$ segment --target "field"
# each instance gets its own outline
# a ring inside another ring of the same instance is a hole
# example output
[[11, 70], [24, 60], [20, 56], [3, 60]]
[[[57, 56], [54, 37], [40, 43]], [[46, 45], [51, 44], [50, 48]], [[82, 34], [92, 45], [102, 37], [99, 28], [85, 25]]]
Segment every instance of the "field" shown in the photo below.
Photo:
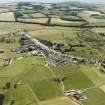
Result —
[[52, 18], [51, 20], [51, 24], [64, 26], [80, 26], [86, 22], [78, 21], [68, 21], [57, 18]]
[[100, 32], [101, 33], [105, 33], [105, 29], [103, 28], [93, 28], [92, 30], [97, 33]]
[[28, 14], [22, 14], [24, 15], [20, 18], [28, 19], [33, 18], [46, 18], [46, 15], [45, 15], [41, 13], [32, 13]]
[[45, 101], [42, 102], [43, 105], [50, 105], [48, 104], [53, 105], [79, 105], [66, 97], [59, 97], [61, 98], [56, 98], [51, 100]]
[[[3, 103], [3, 105], [105, 105], [105, 75], [104, 71], [101, 71], [101, 66], [97, 66], [92, 64], [81, 64], [73, 63], [67, 64], [63, 66], [53, 67], [47, 64], [49, 62], [45, 58], [37, 56], [30, 56], [27, 52], [16, 52], [10, 51], [16, 48], [20, 48], [19, 49], [27, 47], [32, 47], [30, 44], [22, 46], [20, 43], [20, 35], [18, 32], [15, 37], [11, 34], [23, 30], [27, 31], [32, 38], [38, 38], [42, 40], [50, 42], [56, 45], [51, 48], [58, 46], [64, 46], [56, 50], [63, 54], [77, 56], [75, 57], [80, 57], [88, 59], [104, 60], [105, 56], [105, 37], [100, 35], [99, 33], [105, 33], [105, 19], [97, 19], [90, 15], [96, 15], [94, 14], [102, 15], [100, 11], [103, 10], [104, 6], [97, 6], [97, 8], [92, 8], [77, 4], [77, 7], [69, 3], [52, 5], [46, 4], [49, 6], [40, 10], [41, 6], [35, 7], [31, 4], [20, 3], [20, 4], [1, 6], [0, 11], [1, 12], [6, 9], [7, 10], [11, 10], [17, 12], [17, 22], [15, 22], [14, 16], [13, 12], [0, 13], [0, 39], [7, 37], [6, 41], [0, 40], [0, 93], [3, 93], [5, 96]], [[64, 92], [68, 90], [72, 90], [73, 89], [78, 89], [83, 91], [87, 98], [86, 100], [81, 100], [77, 101], [77, 100], [71, 97], [65, 97]], [[12, 64], [4, 67], [4, 60], [8, 58], [12, 58]], [[85, 24], [98, 26], [100, 27], [80, 27]], [[10, 81], [10, 88], [6, 90], [6, 84]], [[70, 20], [61, 19], [64, 17], [71, 17]], [[70, 11], [68, 11], [68, 4], [69, 6]], [[9, 42], [10, 39], [14, 40]], [[13, 100], [14, 104], [11, 104]], [[94, 11], [91, 9], [95, 9]], [[64, 6], [62, 7], [59, 6]]]
[[[84, 105], [94, 105], [95, 102], [96, 105], [100, 105], [105, 104], [105, 103], [104, 99], [105, 95], [101, 90], [96, 88], [97, 89], [92, 89], [87, 91], [86, 93], [89, 98], [85, 101], [84, 102], [83, 101]], [[103, 101], [100, 101], [101, 100]]]
[[[37, 102], [35, 98], [28, 88], [28, 86], [26, 85], [22, 86], [21, 86], [17, 89], [12, 89], [8, 92], [6, 92], [6, 96], [7, 96], [4, 102], [4, 105], [8, 105], [9, 104], [9, 100], [8, 99], [12, 100], [11, 99], [17, 100], [15, 104], [18, 105], [24, 105], [28, 103], [29, 104], [35, 103], [35, 105], [37, 105]], [[10, 93], [11, 95], [12, 96], [9, 95]], [[21, 94], [18, 94], [19, 93]], [[21, 100], [21, 101], [20, 102], [20, 100]]]
[[92, 15], [97, 14], [101, 15], [100, 14], [99, 12], [89, 11], [84, 11], [81, 13], [79, 14], [83, 17], [82, 18], [86, 19], [89, 23], [90, 25], [101, 26], [105, 26], [105, 19], [97, 19], [91, 16]]
[[12, 32], [16, 32], [16, 31], [24, 29], [29, 30], [34, 30], [42, 28], [45, 28], [42, 26], [33, 24], [29, 25], [31, 24], [20, 23], [12, 22], [13, 23], [9, 22], [0, 22], [0, 28], [1, 30], [0, 31], [1, 35], [4, 34]]
[[0, 21], [15, 21], [14, 14], [13, 12], [9, 12], [5, 13], [0, 13]]
[[[61, 42], [64, 42], [64, 39], [65, 37], [65, 39], [70, 38], [75, 38], [76, 36], [76, 32], [78, 32], [79, 28], [71, 28], [57, 27], [47, 27], [45, 28], [40, 30], [32, 31], [28, 32], [34, 37], [37, 37], [42, 39], [49, 40], [55, 42], [59, 42], [57, 43]], [[64, 36], [64, 38], [63, 39], [63, 34]]]
[[25, 22], [37, 23], [44, 24], [47, 22], [48, 18], [37, 18], [33, 19], [18, 19], [18, 21]]

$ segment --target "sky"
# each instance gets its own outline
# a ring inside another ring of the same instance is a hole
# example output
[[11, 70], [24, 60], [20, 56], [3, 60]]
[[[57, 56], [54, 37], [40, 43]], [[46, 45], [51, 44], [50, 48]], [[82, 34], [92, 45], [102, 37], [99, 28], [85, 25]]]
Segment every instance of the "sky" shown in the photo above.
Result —
[[92, 3], [105, 3], [105, 0], [0, 0], [0, 3], [6, 3], [11, 2], [24, 1], [32, 1], [45, 2], [57, 2], [70, 1], [80, 1]]

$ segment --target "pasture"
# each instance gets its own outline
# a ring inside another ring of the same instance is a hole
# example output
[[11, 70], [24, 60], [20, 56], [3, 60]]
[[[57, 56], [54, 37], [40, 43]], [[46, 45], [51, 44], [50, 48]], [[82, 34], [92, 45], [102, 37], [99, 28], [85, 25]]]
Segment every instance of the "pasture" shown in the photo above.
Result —
[[59, 18], [52, 18], [51, 20], [51, 24], [64, 26], [80, 26], [86, 22], [80, 21], [71, 21], [63, 20]]
[[80, 16], [84, 19], [88, 21], [90, 25], [99, 26], [105, 26], [105, 19], [97, 19], [91, 16], [92, 15], [97, 14], [101, 15], [100, 14], [99, 12], [89, 11], [84, 11], [80, 13]]
[[51, 100], [46, 101], [42, 101], [41, 104], [44, 105], [80, 105], [78, 104], [75, 102], [74, 102], [70, 99], [66, 97], [61, 97], [59, 98], [55, 98]]

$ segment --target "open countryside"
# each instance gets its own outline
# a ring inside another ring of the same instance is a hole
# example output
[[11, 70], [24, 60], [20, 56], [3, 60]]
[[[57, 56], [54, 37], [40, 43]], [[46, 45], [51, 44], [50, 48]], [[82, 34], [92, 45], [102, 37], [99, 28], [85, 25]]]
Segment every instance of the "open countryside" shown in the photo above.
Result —
[[53, 3], [37, 2], [17, 2], [0, 4], [0, 105], [105, 105], [105, 43], [105, 4], [92, 4], [81, 2], [68, 1], [66, 2]]

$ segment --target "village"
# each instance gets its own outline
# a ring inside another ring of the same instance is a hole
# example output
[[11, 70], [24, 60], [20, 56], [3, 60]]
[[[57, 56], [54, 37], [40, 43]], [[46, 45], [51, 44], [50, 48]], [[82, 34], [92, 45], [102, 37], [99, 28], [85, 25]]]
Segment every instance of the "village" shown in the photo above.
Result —
[[53, 49], [50, 48], [45, 45], [39, 41], [37, 40], [39, 39], [33, 39], [29, 34], [24, 31], [22, 32], [20, 32], [21, 37], [21, 41], [23, 44], [24, 45], [32, 45], [33, 49], [30, 49], [33, 51], [28, 51], [28, 54], [31, 56], [36, 55], [41, 56], [47, 60], [48, 60], [48, 64], [54, 67], [64, 66], [65, 65], [70, 63], [81, 64], [81, 63], [86, 64], [92, 64], [98, 66], [102, 66], [104, 69], [104, 61], [100, 61], [96, 60], [89, 58], [91, 59], [82, 58], [69, 55], [62, 54], [61, 52], [58, 52]]
[[[48, 47], [46, 43], [46, 45], [41, 42], [41, 41], [36, 38], [32, 38], [31, 35], [30, 36], [26, 30], [21, 30], [23, 31], [19, 31], [15, 33], [11, 33], [10, 32], [10, 37], [9, 38], [7, 34], [4, 38], [4, 40], [1, 36], [1, 39], [0, 37], [1, 43], [7, 40], [8, 37], [8, 41], [13, 40], [15, 39], [13, 38], [19, 36], [18, 40], [21, 46], [22, 47], [12, 49], [9, 51], [20, 55], [23, 53], [27, 53], [27, 56], [37, 56], [42, 58], [46, 61], [46, 65], [52, 68], [58, 68], [71, 64], [71, 63], [77, 65], [83, 64], [88, 65], [93, 65], [101, 68], [100, 70], [104, 72], [105, 70], [105, 61], [90, 59], [78, 57], [65, 54], [62, 53], [53, 49], [53, 47], [49, 47], [49, 44]], [[82, 100], [86, 100], [87, 98], [82, 90], [75, 89], [73, 90], [66, 91], [65, 90], [64, 95], [69, 98], [73, 98], [73, 100], [76, 100], [78, 102]], [[13, 60], [15, 59], [12, 58], [6, 58], [1, 61], [3, 61], [2, 66], [4, 66], [4, 67], [12, 65]], [[11, 88], [11, 82], [7, 82], [3, 88], [3, 89], [7, 89]], [[18, 82], [15, 83], [13, 87], [15, 88], [19, 85], [22, 83], [18, 84]], [[24, 58], [24, 56], [21, 56], [16, 59], [19, 60], [20, 60]], [[2, 94], [0, 96], [2, 101], [4, 99], [4, 95]], [[13, 100], [11, 100], [10, 103], [14, 105], [15, 101]], [[5, 52], [2, 48], [0, 51], [1, 54]], [[11, 35], [12, 34], [12, 37]]]
[[[26, 30], [22, 30], [24, 31], [20, 31], [15, 33], [10, 33], [10, 35], [13, 35], [12, 38], [13, 39], [15, 38], [13, 38], [15, 35], [19, 35], [20, 38], [19, 41], [22, 46], [21, 48], [17, 48], [11, 49], [11, 52], [16, 52], [18, 54], [22, 53], [27, 52], [29, 56], [39, 56], [44, 58], [44, 60], [45, 58], [48, 64], [49, 65], [53, 67], [58, 67], [66, 65], [70, 63], [73, 63], [78, 65], [83, 63], [84, 64], [91, 64], [97, 66], [101, 66], [103, 67], [103, 71], [104, 71], [105, 65], [105, 61], [97, 60], [89, 58], [91, 59], [89, 59], [77, 57], [65, 54], [60, 53], [62, 52], [57, 51], [52, 48], [51, 48], [46, 45], [45, 45], [42, 43], [37, 39], [31, 37]], [[12, 61], [12, 58], [6, 58], [8, 59], [4, 59], [4, 64], [2, 65], [6, 66], [11, 65]], [[0, 52], [2, 53], [5, 51], [1, 50]], [[7, 39], [5, 38], [3, 41], [4, 41]], [[2, 36], [0, 39], [2, 40]], [[11, 40], [11, 36], [10, 37]], [[9, 42], [9, 39], [8, 40]]]

